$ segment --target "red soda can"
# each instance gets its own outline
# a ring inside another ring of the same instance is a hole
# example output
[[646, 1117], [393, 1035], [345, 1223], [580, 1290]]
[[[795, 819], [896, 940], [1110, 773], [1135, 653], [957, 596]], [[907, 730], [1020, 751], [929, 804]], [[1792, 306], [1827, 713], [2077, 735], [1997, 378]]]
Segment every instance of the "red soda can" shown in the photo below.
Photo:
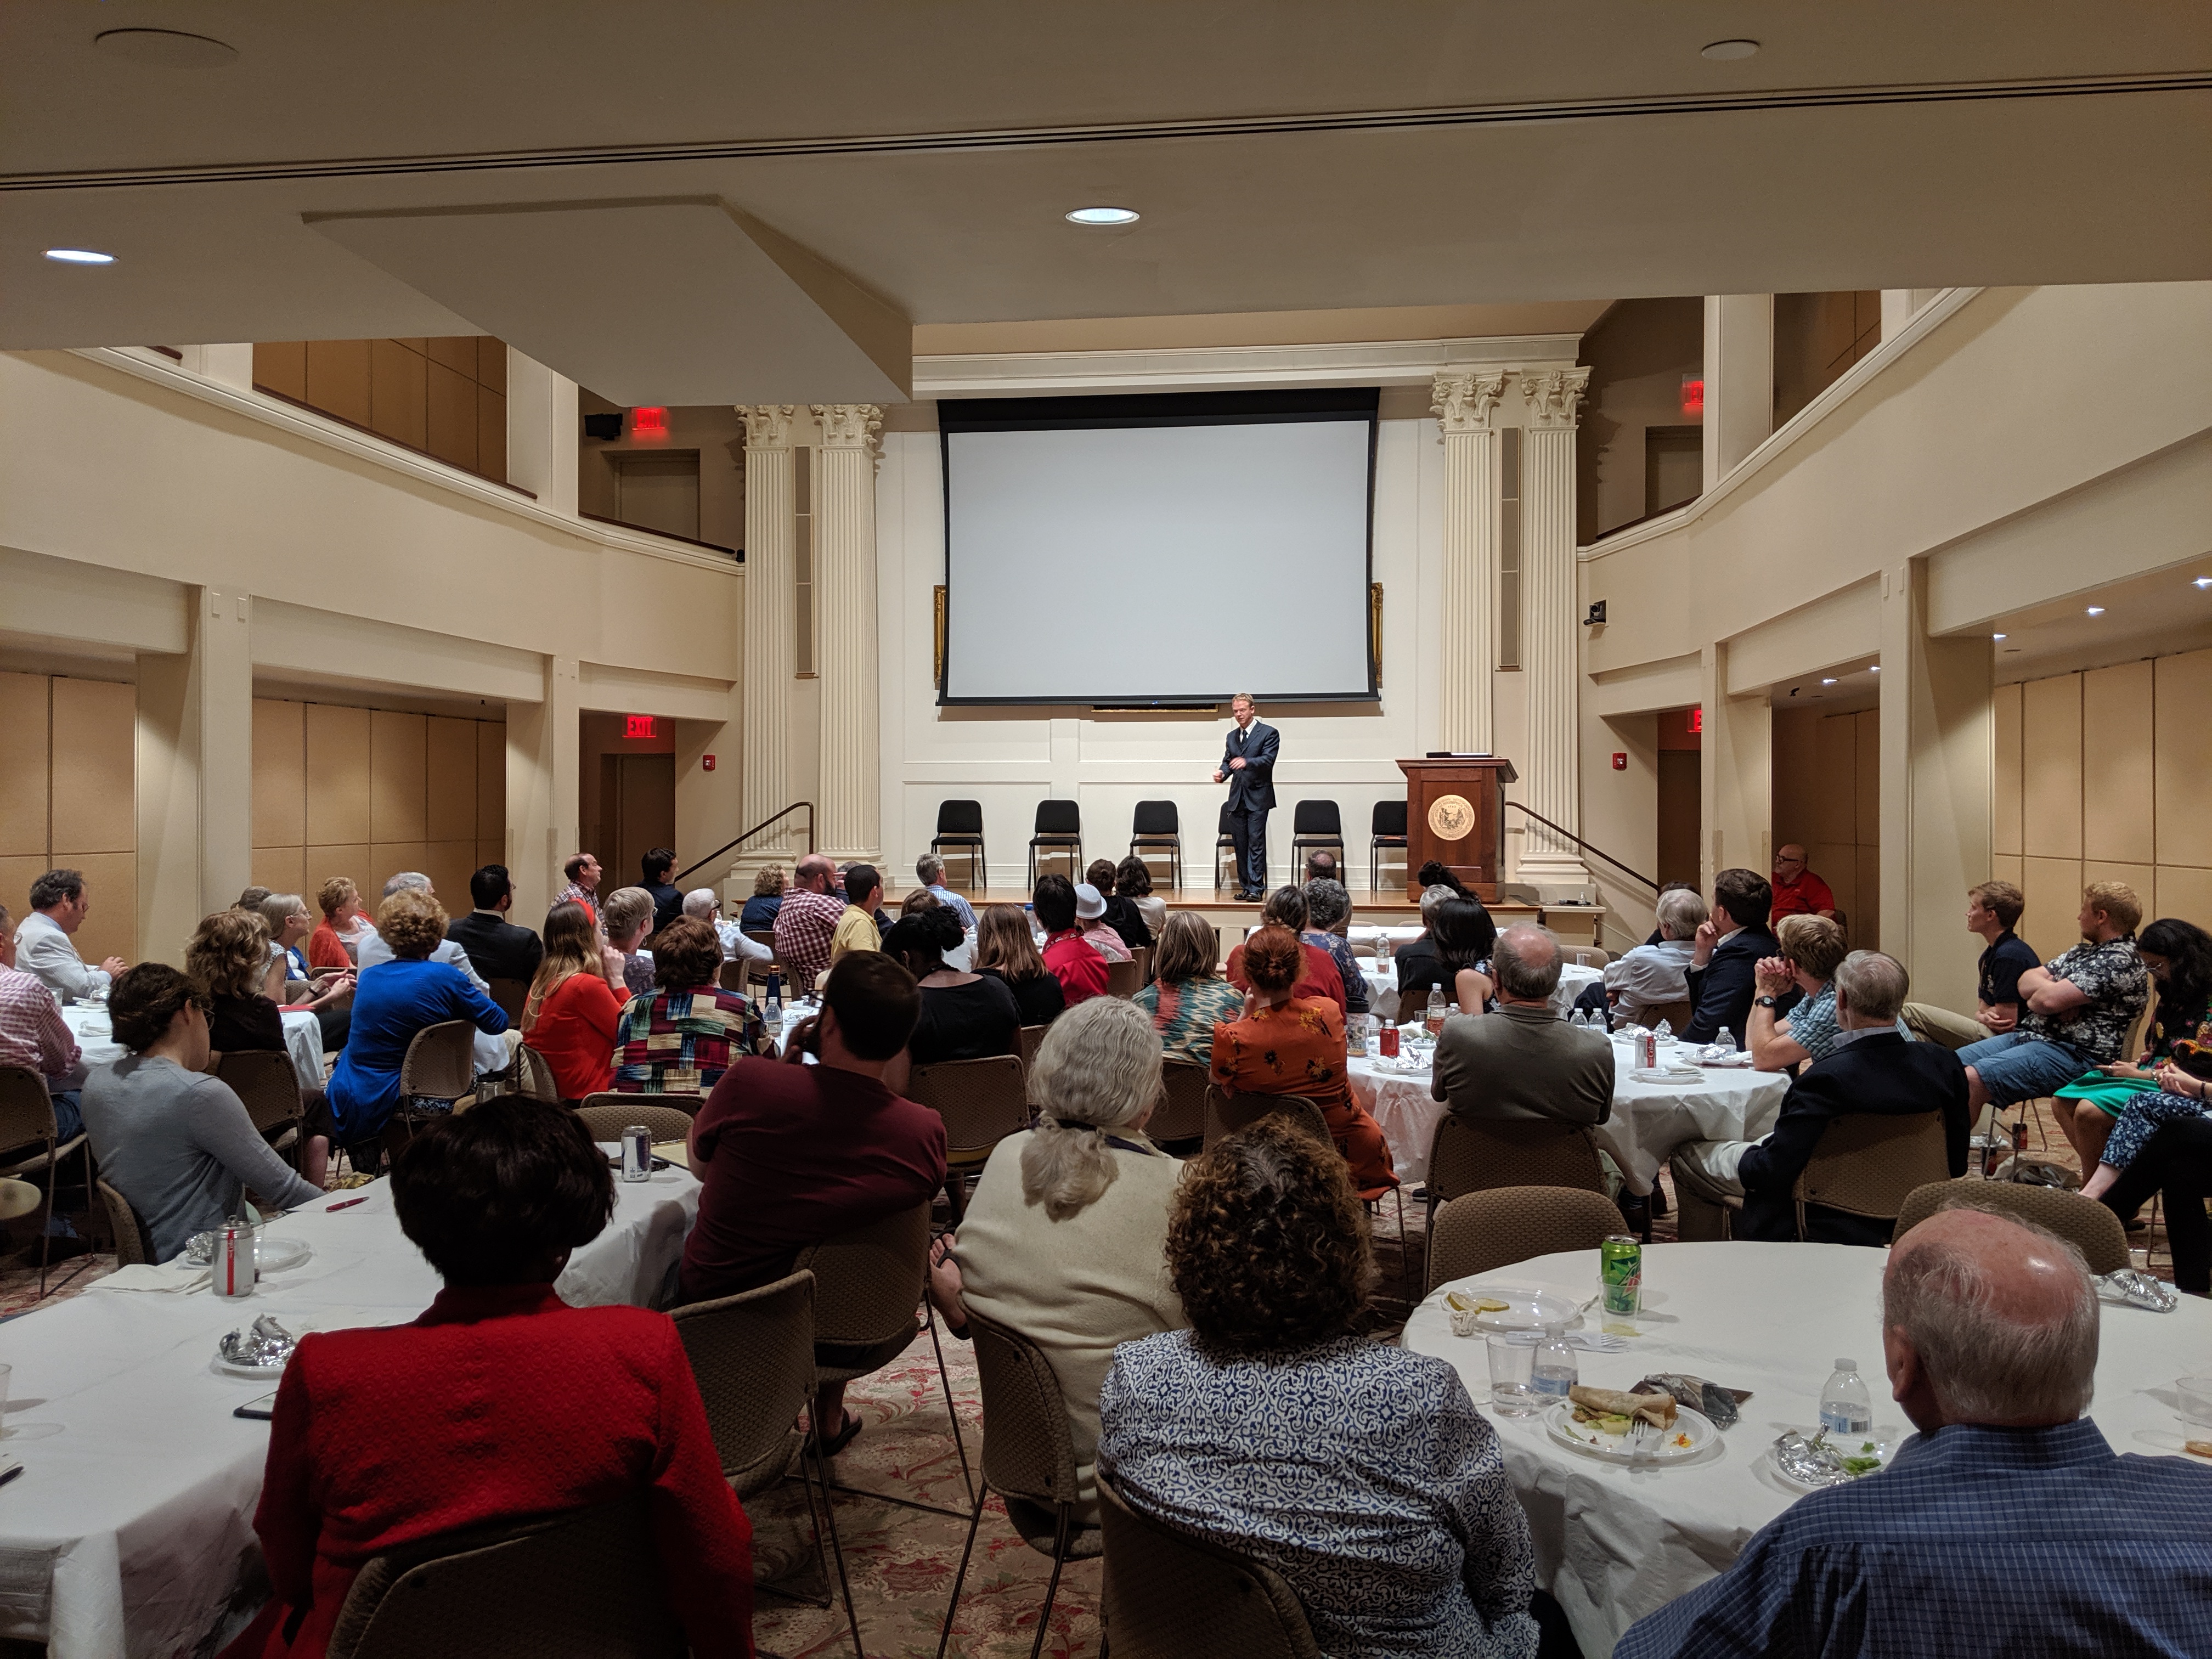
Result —
[[1400, 1052], [1400, 1030], [1395, 1023], [1385, 1022], [1381, 1028], [1379, 1035], [1380, 1054], [1384, 1057], [1396, 1058]]

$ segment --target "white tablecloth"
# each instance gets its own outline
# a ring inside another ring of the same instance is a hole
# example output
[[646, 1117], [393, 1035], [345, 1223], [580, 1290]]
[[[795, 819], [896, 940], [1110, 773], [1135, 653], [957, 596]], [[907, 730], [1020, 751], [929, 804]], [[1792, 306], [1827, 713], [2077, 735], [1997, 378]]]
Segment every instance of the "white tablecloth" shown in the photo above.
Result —
[[[321, 1029], [314, 1013], [304, 1009], [280, 1010], [287, 1048], [304, 1091], [319, 1091], [324, 1087]], [[109, 1063], [124, 1057], [127, 1050], [112, 1037], [107, 1009], [104, 1004], [76, 1004], [60, 1010], [79, 1045], [84, 1064], [88, 1066]]]
[[[1379, 957], [1358, 958], [1368, 987], [1370, 1012], [1383, 1018], [1419, 1018], [1421, 1010], [1400, 1010], [1398, 1006], [1398, 983], [1394, 957]], [[1570, 963], [1562, 964], [1560, 981], [1552, 1000], [1554, 1011], [1564, 1017], [1587, 987], [1601, 979], [1603, 972], [1598, 969]]]
[[[250, 1529], [267, 1450], [268, 1425], [232, 1417], [233, 1408], [271, 1391], [273, 1382], [222, 1375], [211, 1368], [217, 1339], [266, 1312], [295, 1332], [407, 1322], [421, 1314], [441, 1282], [398, 1229], [387, 1184], [380, 1182], [270, 1223], [271, 1234], [307, 1238], [315, 1253], [302, 1267], [265, 1277], [252, 1298], [224, 1302], [204, 1291], [175, 1293], [94, 1289], [0, 1326], [0, 1362], [13, 1364], [4, 1449], [24, 1462], [26, 1473], [0, 1489], [0, 1636], [46, 1641], [52, 1659], [137, 1659], [189, 1650], [214, 1626], [253, 1550]], [[617, 1208], [605, 1233], [574, 1255], [556, 1288], [572, 1304], [646, 1304], [657, 1291], [696, 1217], [699, 1184], [687, 1171], [672, 1169], [643, 1183], [617, 1182]], [[365, 1194], [368, 1201], [332, 1213], [328, 1205]]]
[[[1765, 1452], [1783, 1429], [1816, 1426], [1819, 1395], [1837, 1356], [1856, 1358], [1875, 1399], [1875, 1430], [1894, 1443], [1911, 1431], [1883, 1382], [1879, 1288], [1887, 1251], [1836, 1245], [1727, 1243], [1661, 1244], [1643, 1254], [1646, 1314], [1627, 1352], [1577, 1354], [1580, 1378], [1596, 1386], [1626, 1389], [1649, 1372], [1682, 1371], [1752, 1393], [1737, 1425], [1723, 1432], [1721, 1447], [1689, 1464], [1632, 1472], [1553, 1443], [1536, 1416], [1507, 1419], [1490, 1411], [1486, 1344], [1451, 1336], [1439, 1289], [1411, 1316], [1402, 1345], [1452, 1363], [1497, 1430], [1534, 1530], [1540, 1581], [1563, 1604], [1587, 1659], [1606, 1659], [1627, 1626], [1724, 1569], [1754, 1534], [1797, 1498], [1774, 1472]], [[2106, 1304], [2093, 1417], [2117, 1452], [2179, 1455], [2184, 1437], [2174, 1406], [2174, 1379], [2212, 1370], [2212, 1304], [2187, 1297], [2172, 1314]], [[1547, 1255], [1455, 1284], [1555, 1286], [1581, 1303], [1597, 1290], [1597, 1251]]]
[[[1650, 1084], [1632, 1079], [1629, 1040], [1620, 1035], [1614, 1041], [1616, 1076], [1612, 1116], [1594, 1131], [1599, 1143], [1618, 1163], [1632, 1193], [1647, 1194], [1668, 1154], [1688, 1140], [1758, 1139], [1771, 1131], [1790, 1081], [1785, 1075], [1740, 1069], [1704, 1068], [1697, 1082]], [[1402, 1180], [1415, 1183], [1425, 1178], [1429, 1149], [1446, 1105], [1431, 1097], [1431, 1071], [1407, 1074], [1377, 1072], [1373, 1057], [1349, 1059], [1346, 1074], [1358, 1098], [1376, 1121], [1393, 1152], [1394, 1166]]]

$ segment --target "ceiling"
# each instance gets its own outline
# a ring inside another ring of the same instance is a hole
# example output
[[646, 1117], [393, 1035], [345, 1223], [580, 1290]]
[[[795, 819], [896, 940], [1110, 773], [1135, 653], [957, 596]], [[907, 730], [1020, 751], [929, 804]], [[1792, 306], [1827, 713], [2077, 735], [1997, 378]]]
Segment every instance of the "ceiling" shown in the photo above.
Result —
[[2212, 556], [2096, 588], [1999, 617], [1990, 628], [2005, 637], [1993, 641], [1996, 679], [2000, 684], [2212, 646]]
[[[714, 401], [757, 396], [759, 351], [735, 337], [775, 273], [731, 246], [724, 269], [675, 268], [682, 237], [578, 235], [523, 258], [460, 246], [380, 255], [326, 234], [328, 216], [451, 214], [454, 231], [496, 210], [705, 201], [913, 325], [1593, 301], [1626, 295], [2202, 278], [2212, 275], [2212, 216], [2179, 206], [2212, 200], [2212, 7], [1869, 0], [1848, 7], [1726, 0], [1559, 0], [1543, 6], [1279, 0], [1266, 6], [1095, 0], [921, 7], [905, 0], [847, 0], [835, 7], [662, 0], [647, 8], [558, 0], [337, 0], [279, 8], [243, 0], [58, 0], [0, 8], [0, 347], [495, 332], [498, 302], [555, 322], [537, 349], [564, 373], [619, 349], [653, 396], [720, 353]], [[225, 44], [216, 67], [169, 67], [94, 43], [103, 30], [185, 30]], [[1138, 225], [1101, 232], [1065, 224], [1066, 209], [1100, 201], [1139, 209]], [[64, 268], [39, 257], [54, 245], [113, 252], [112, 267]], [[1732, 36], [1761, 42], [1751, 58], [1710, 62], [1699, 48]], [[866, 333], [838, 304], [798, 283], [849, 337]], [[638, 312], [655, 312], [659, 338], [639, 342]]]

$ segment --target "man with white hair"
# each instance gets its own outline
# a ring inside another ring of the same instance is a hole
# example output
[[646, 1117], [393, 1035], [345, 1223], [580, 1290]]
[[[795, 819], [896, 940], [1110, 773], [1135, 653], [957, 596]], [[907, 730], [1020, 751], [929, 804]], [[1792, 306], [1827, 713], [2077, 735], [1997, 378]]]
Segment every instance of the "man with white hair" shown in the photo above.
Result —
[[964, 930], [973, 931], [976, 926], [975, 915], [969, 899], [945, 885], [945, 863], [941, 857], [932, 852], [919, 857], [915, 864], [916, 875], [925, 889], [958, 915]]
[[1549, 929], [1523, 921], [1509, 927], [1498, 936], [1490, 961], [1497, 981], [1498, 1007], [1492, 1013], [1448, 1017], [1434, 1054], [1431, 1094], [1456, 1115], [1476, 1120], [1540, 1120], [1596, 1126], [1608, 1121], [1616, 1075], [1613, 1045], [1559, 1019], [1550, 1004], [1562, 968], [1559, 943]]
[[2045, 1229], [1973, 1206], [1970, 1197], [1936, 1213], [1895, 1243], [1885, 1274], [1882, 1346], [1892, 1396], [1917, 1430], [1881, 1474], [1804, 1498], [1753, 1537], [1730, 1569], [1634, 1625], [1612, 1650], [1617, 1659], [1728, 1659], [1777, 1654], [2075, 1656], [2122, 1659], [2212, 1652], [2212, 1470], [2180, 1457], [2116, 1453], [2086, 1413], [2091, 1401], [2099, 1346], [2100, 1304], [2079, 1251]]
[[774, 959], [771, 950], [746, 937], [738, 923], [721, 917], [720, 896], [714, 888], [704, 887], [690, 890], [682, 897], [681, 911], [684, 915], [708, 922], [716, 931], [724, 962], [738, 961], [767, 964]]
[[1657, 902], [1658, 943], [1637, 945], [1604, 969], [1602, 994], [1621, 1018], [1632, 1020], [1649, 1007], [1688, 1000], [1686, 974], [1691, 966], [1697, 930], [1708, 919], [1708, 908], [1699, 893], [1691, 887], [1679, 887], [1662, 893]]

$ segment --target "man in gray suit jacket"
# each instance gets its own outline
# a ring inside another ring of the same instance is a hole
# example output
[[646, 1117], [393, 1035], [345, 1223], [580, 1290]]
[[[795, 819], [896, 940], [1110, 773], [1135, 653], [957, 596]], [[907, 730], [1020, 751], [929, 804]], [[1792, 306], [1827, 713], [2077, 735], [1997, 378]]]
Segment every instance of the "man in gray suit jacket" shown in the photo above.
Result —
[[70, 937], [77, 932], [89, 910], [89, 896], [82, 873], [74, 869], [57, 868], [44, 872], [29, 890], [29, 913], [16, 933], [18, 969], [40, 979], [61, 1003], [104, 994], [112, 980], [128, 967], [122, 958], [111, 956], [95, 968], [83, 963]]
[[1560, 976], [1560, 949], [1556, 937], [1541, 926], [1518, 922], [1498, 934], [1492, 956], [1498, 1005], [1495, 1012], [1448, 1018], [1434, 1055], [1432, 1097], [1468, 1118], [1540, 1119], [1588, 1125], [1602, 1124], [1609, 1118], [1615, 1072], [1612, 1042], [1559, 1018], [1550, 1004]]

